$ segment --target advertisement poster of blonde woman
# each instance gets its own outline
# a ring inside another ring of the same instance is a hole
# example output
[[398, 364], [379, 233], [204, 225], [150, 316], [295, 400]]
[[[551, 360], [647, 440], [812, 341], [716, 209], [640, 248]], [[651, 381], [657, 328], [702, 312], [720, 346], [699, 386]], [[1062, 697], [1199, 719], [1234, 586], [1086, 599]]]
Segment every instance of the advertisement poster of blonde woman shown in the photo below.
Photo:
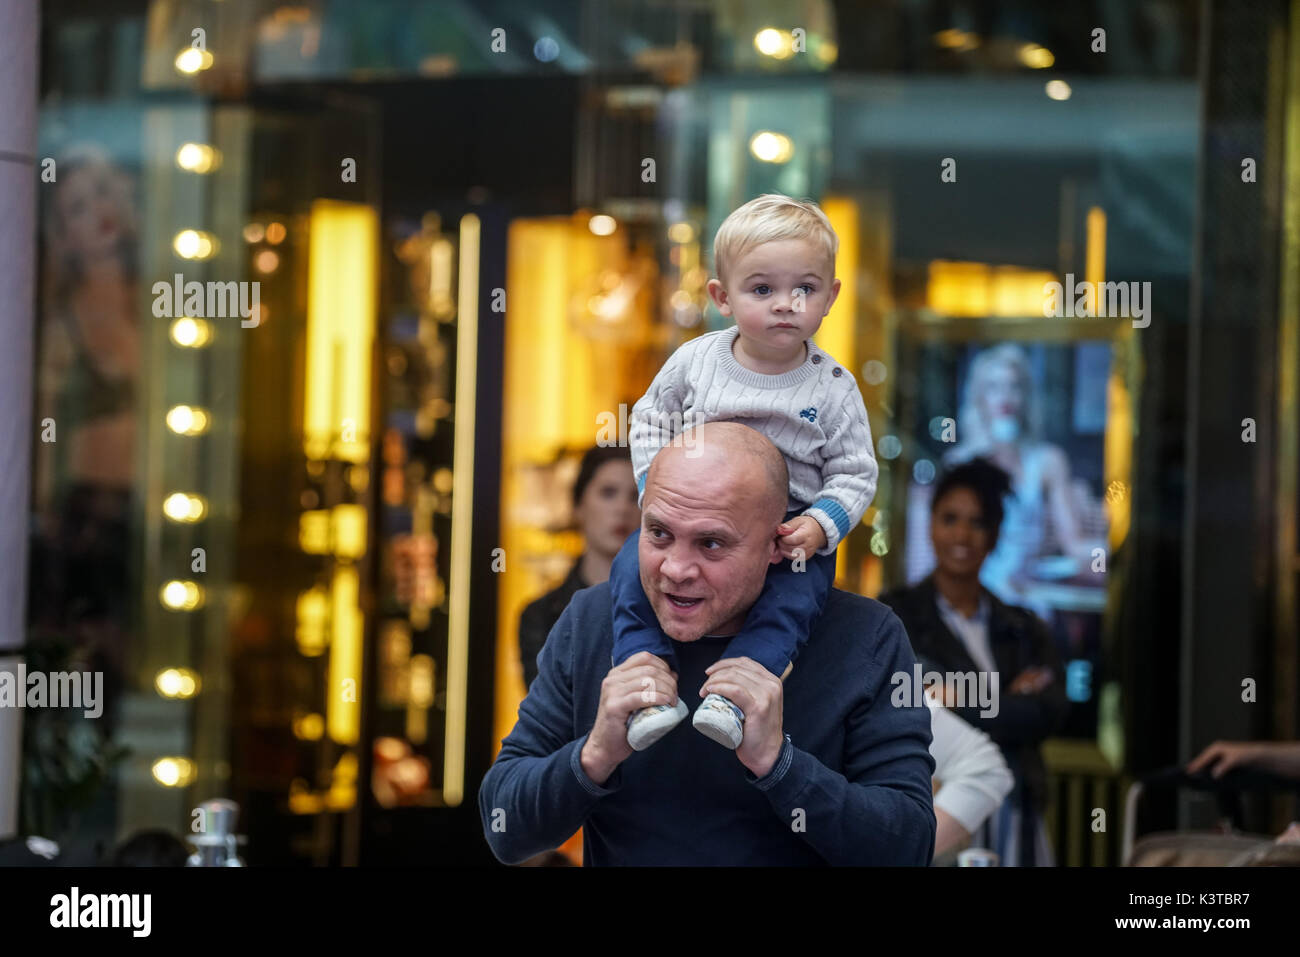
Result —
[[[138, 195], [136, 175], [105, 146], [81, 141], [53, 151], [55, 178], [40, 191], [41, 238], [36, 409], [38, 426], [33, 452], [33, 522], [29, 584], [30, 633], [33, 656], [56, 666], [103, 673], [104, 714], [88, 728], [51, 728], [38, 732], [68, 736], [80, 742], [83, 761], [41, 772], [72, 792], [94, 793], [85, 774], [96, 778], [112, 773], [112, 761], [106, 760], [116, 725], [135, 589], [130, 577], [141, 342], [138, 272]], [[111, 823], [113, 789], [106, 788], [98, 803], [65, 821], [42, 822], [49, 828], [103, 828]]]
[[1113, 350], [1107, 341], [1068, 344], [1025, 342], [927, 344], [917, 352], [917, 382], [926, 383], [917, 396], [910, 453], [904, 571], [908, 585], [920, 581], [935, 567], [929, 533], [930, 495], [935, 480], [944, 470], [980, 457], [1002, 468], [1011, 480], [996, 546], [981, 567], [980, 583], [1006, 603], [1029, 609], [1051, 626], [1065, 665], [1073, 709], [1069, 725], [1086, 738], [1095, 726], [1095, 689], [1101, 677], [1100, 624], [1106, 596], [1106, 573], [1093, 559], [1106, 542], [1107, 524], [1102, 500], [1107, 379]]
[[[1104, 589], [1105, 575], [1091, 571], [1092, 550], [1104, 544], [1105, 522], [1100, 495], [1105, 417], [1105, 386], [1110, 350], [1107, 344], [1054, 345], [1003, 343], [985, 347], [965, 347], [957, 360], [959, 385], [950, 400], [956, 413], [946, 434], [942, 415], [929, 414], [921, 420], [930, 426], [918, 441], [923, 447], [913, 474], [918, 480], [980, 456], [1007, 471], [1012, 487], [997, 546], [983, 566], [981, 582], [1004, 601], [1029, 607], [1048, 620], [1062, 601], [1051, 585], [1076, 579], [1090, 588]], [[914, 481], [909, 502], [907, 581], [920, 580], [934, 564], [927, 546], [926, 488], [930, 482]]]

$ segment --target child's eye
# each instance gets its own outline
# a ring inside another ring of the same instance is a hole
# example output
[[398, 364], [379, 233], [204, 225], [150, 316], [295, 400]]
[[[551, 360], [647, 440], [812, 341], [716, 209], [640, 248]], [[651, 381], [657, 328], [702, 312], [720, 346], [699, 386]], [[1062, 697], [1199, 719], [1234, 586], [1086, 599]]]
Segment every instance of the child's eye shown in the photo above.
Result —
[[765, 284], [761, 284], [756, 286], [754, 290], [755, 293], [761, 295], [766, 295], [770, 291], [770, 287]]
[[797, 288], [806, 290], [806, 294], [810, 294], [814, 291], [814, 287], [810, 284], [803, 284]]

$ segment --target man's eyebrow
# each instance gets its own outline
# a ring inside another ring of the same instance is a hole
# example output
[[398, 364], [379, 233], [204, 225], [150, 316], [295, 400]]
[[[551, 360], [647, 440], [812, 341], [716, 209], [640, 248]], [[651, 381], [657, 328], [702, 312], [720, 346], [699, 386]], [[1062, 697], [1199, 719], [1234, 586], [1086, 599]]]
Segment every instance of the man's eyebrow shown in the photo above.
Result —
[[[736, 533], [721, 526], [696, 530], [689, 530], [671, 529], [676, 535], [686, 534], [696, 539], [711, 539], [731, 541], [737, 537]], [[643, 516], [645, 525], [659, 525], [669, 529], [669, 522], [649, 511], [644, 511]]]

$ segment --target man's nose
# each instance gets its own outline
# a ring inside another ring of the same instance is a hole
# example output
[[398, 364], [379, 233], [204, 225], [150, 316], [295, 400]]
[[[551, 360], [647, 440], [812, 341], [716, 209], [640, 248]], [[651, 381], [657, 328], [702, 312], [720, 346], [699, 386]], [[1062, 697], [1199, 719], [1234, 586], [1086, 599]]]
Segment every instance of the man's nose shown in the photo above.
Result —
[[678, 583], [684, 582], [694, 577], [695, 569], [694, 559], [688, 547], [681, 545], [673, 545], [664, 557], [660, 565], [660, 573], [663, 577]]

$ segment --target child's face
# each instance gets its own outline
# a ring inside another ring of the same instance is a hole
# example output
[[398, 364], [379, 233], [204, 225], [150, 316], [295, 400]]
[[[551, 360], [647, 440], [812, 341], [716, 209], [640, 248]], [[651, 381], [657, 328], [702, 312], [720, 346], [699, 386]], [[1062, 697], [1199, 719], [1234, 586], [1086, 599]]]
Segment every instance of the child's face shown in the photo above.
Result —
[[709, 292], [722, 315], [733, 318], [743, 338], [762, 352], [775, 355], [792, 354], [802, 348], [803, 341], [814, 336], [838, 294], [841, 282], [834, 277], [833, 262], [812, 242], [800, 238], [762, 244], [748, 251], [729, 266], [725, 284], [714, 278], [708, 285]]

